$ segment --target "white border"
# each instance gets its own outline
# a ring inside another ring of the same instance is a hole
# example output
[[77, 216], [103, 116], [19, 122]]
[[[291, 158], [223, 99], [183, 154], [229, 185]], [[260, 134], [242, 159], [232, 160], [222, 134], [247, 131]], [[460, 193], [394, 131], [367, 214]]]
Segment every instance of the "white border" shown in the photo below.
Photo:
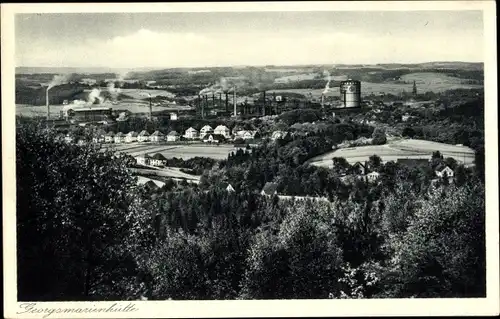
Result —
[[[435, 315], [490, 315], [499, 313], [499, 277], [498, 258], [499, 254], [498, 219], [498, 178], [497, 99], [496, 30], [495, 3], [491, 1], [419, 1], [399, 2], [372, 1], [359, 3], [347, 2], [313, 2], [187, 3], [75, 4], [1, 4], [2, 104], [3, 221], [4, 263], [4, 317], [41, 318], [40, 314], [16, 314], [19, 309], [16, 299], [16, 269], [15, 186], [15, 158], [14, 47], [14, 13], [25, 13], [112, 12], [191, 12], [282, 11], [393, 11], [438, 10], [482, 10], [484, 14], [485, 122], [486, 176], [486, 203], [487, 207], [486, 226], [487, 258], [487, 298], [479, 299], [400, 299], [354, 300], [208, 301], [155, 301], [133, 302], [137, 312], [125, 313], [88, 314], [91, 318], [160, 317], [229, 317], [326, 316]], [[110, 306], [112, 302], [87, 303], [61, 302], [37, 303], [37, 307]], [[83, 317], [74, 314], [64, 316], [70, 318]], [[49, 318], [63, 318], [53, 313]], [[129, 302], [119, 302], [122, 307]]]

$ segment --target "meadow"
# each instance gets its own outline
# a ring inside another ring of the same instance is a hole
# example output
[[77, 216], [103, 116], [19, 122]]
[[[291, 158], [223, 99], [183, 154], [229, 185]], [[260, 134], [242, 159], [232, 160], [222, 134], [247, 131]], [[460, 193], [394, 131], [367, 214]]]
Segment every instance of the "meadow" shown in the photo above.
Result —
[[474, 160], [474, 151], [467, 147], [414, 139], [403, 139], [384, 145], [371, 145], [338, 149], [318, 156], [308, 161], [311, 165], [329, 167], [333, 166], [332, 157], [343, 157], [351, 164], [358, 162], [368, 161], [370, 156], [377, 155], [381, 158], [383, 162], [394, 161], [398, 159], [430, 159], [433, 152], [440, 151], [445, 158], [450, 157], [454, 158], [457, 162], [469, 165], [473, 164]]
[[[387, 94], [398, 95], [404, 92], [412, 92], [414, 80], [416, 83], [418, 92], [422, 93], [431, 91], [437, 93], [443, 92], [448, 90], [461, 89], [472, 89], [483, 88], [482, 84], [468, 84], [469, 81], [474, 82], [474, 80], [463, 79], [456, 77], [449, 76], [445, 74], [432, 72], [420, 72], [403, 75], [399, 81], [392, 81], [377, 83], [361, 81], [361, 88], [362, 96], [383, 93]], [[275, 90], [269, 90], [270, 93], [291, 92], [301, 94], [307, 97], [320, 98], [324, 89], [279, 89]], [[338, 87], [331, 87], [329, 92], [324, 96], [340, 96], [340, 88]], [[334, 80], [346, 80], [345, 76], [335, 75], [331, 77]], [[287, 78], [293, 79], [292, 76]]]
[[225, 160], [230, 153], [237, 150], [233, 145], [227, 145], [223, 144], [219, 145], [191, 144], [187, 145], [149, 144], [130, 143], [128, 144], [115, 145], [115, 150], [125, 153], [132, 156], [137, 156], [147, 154], [152, 155], [159, 153], [168, 158], [180, 158], [186, 160], [196, 157], [203, 157], [212, 158], [218, 160]]

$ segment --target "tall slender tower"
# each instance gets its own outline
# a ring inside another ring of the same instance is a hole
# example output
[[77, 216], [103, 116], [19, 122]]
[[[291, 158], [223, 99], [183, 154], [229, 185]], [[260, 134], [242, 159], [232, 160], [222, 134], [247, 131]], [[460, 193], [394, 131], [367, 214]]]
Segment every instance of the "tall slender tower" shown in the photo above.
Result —
[[229, 106], [228, 101], [229, 103], [228, 97], [228, 93], [226, 90], [225, 95], [225, 111], [228, 112], [229, 110]]
[[49, 87], [47, 87], [46, 92], [46, 103], [47, 113], [46, 117], [47, 115], [47, 120], [51, 119], [50, 118], [50, 112], [49, 95]]
[[417, 95], [417, 90], [416, 81], [414, 80], [413, 86], [413, 90], [412, 92], [414, 96]]
[[233, 89], [233, 97], [234, 113], [234, 117], [238, 116], [237, 115], [237, 109], [236, 94], [236, 86], [234, 86]]
[[152, 120], [152, 99], [150, 94], [149, 99], [149, 119]]

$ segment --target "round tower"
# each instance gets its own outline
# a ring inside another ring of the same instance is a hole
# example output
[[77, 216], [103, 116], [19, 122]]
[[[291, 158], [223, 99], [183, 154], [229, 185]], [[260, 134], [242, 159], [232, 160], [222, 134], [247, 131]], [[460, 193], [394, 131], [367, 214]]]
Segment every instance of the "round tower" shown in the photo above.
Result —
[[340, 83], [340, 93], [344, 108], [359, 108], [361, 103], [361, 82], [359, 81], [349, 79]]

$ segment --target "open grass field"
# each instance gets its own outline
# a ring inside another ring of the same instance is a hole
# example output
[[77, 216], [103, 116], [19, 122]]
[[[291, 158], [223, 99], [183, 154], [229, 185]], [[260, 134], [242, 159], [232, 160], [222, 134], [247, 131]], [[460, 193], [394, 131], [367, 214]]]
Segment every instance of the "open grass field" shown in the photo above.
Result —
[[[439, 73], [414, 73], [403, 76], [401, 79], [408, 82], [408, 84], [402, 83], [383, 83], [361, 82], [361, 88], [362, 96], [370, 95], [371, 93], [376, 94], [382, 92], [386, 94], [400, 95], [403, 91], [407, 92], [411, 92], [413, 87], [413, 81], [415, 80], [417, 84], [417, 89], [420, 93], [431, 91], [436, 93], [456, 89], [478, 89], [483, 88], [483, 85], [475, 84], [464, 84], [464, 82], [468, 80], [449, 76]], [[290, 92], [302, 94], [309, 97], [311, 93], [314, 98], [320, 98], [323, 91], [323, 89], [282, 89], [278, 90], [270, 90], [269, 93]], [[332, 87], [326, 96], [340, 96], [340, 91], [339, 87]], [[336, 79], [335, 75], [333, 78]]]
[[152, 175], [170, 178], [178, 180], [185, 180], [191, 182], [199, 183], [200, 179], [200, 176], [187, 174], [180, 171], [180, 168], [174, 167], [165, 167], [167, 168], [155, 169], [148, 169], [136, 168], [130, 169], [138, 175], [140, 182], [147, 182], [149, 178], [144, 176], [140, 176], [140, 174], [148, 175]]
[[149, 95], [150, 93], [151, 97], [163, 96], [172, 98], [176, 96], [172, 93], [165, 90], [158, 90], [136, 89], [120, 89], [120, 93], [131, 97], [135, 99], [147, 99], [149, 98], [148, 93]]
[[326, 167], [332, 167], [332, 157], [343, 157], [351, 164], [358, 162], [368, 161], [370, 156], [375, 155], [380, 156], [383, 162], [396, 161], [400, 158], [405, 159], [430, 159], [434, 151], [440, 151], [444, 157], [452, 157], [460, 163], [467, 165], [473, 164], [474, 158], [474, 151], [468, 147], [451, 145], [429, 141], [412, 139], [402, 139], [404, 140], [395, 141], [385, 145], [372, 145], [340, 149], [318, 156], [308, 161], [309, 164]]
[[119, 152], [123, 152], [133, 156], [137, 156], [145, 154], [153, 155], [159, 153], [163, 155], [167, 158], [181, 158], [185, 160], [196, 157], [203, 157], [212, 158], [218, 160], [223, 160], [227, 159], [229, 153], [238, 150], [232, 145], [212, 145], [212, 146], [201, 144], [177, 145], [159, 144], [147, 144], [131, 143], [129, 144], [115, 145], [115, 150]]

